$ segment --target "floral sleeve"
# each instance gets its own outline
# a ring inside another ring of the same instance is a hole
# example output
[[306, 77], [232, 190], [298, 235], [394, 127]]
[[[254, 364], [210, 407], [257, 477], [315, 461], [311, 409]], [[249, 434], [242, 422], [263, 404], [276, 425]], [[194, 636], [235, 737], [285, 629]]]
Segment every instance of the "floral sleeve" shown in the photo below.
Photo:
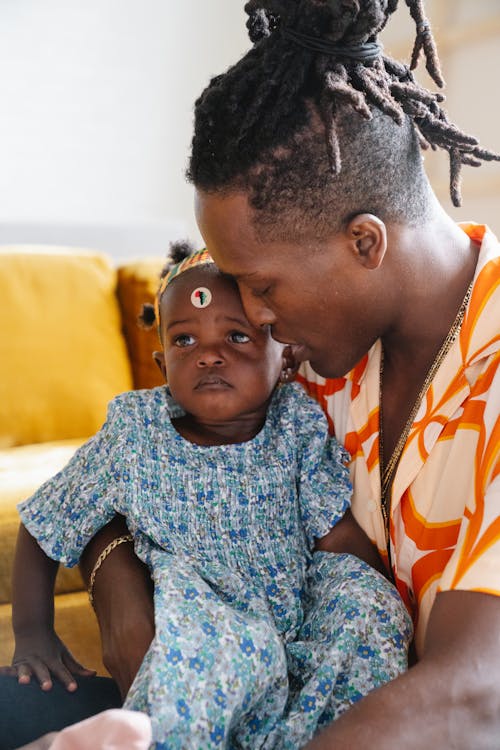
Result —
[[303, 523], [309, 544], [312, 549], [315, 540], [324, 536], [334, 527], [350, 506], [352, 488], [347, 467], [349, 455], [337, 441], [329, 435], [327, 421], [319, 405], [302, 392], [300, 396], [302, 402], [297, 415], [297, 432], [300, 443], [299, 468], [299, 496]]
[[124, 434], [125, 418], [121, 400], [118, 396], [109, 404], [107, 420], [100, 431], [83, 445], [61, 471], [42, 485], [31, 497], [18, 506], [22, 522], [48, 556], [70, 567], [76, 564], [84, 548], [93, 535], [114, 516], [116, 505], [122, 491], [120, 449]]

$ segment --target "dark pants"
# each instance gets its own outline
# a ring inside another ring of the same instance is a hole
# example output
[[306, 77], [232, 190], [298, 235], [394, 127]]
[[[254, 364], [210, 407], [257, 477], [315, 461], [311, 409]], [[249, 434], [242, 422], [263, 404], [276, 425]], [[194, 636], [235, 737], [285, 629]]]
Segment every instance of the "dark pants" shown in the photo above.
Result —
[[78, 688], [74, 693], [70, 693], [59, 683], [55, 683], [50, 691], [43, 692], [35, 682], [28, 685], [19, 685], [16, 677], [0, 676], [0, 750], [13, 750], [47, 733], [61, 729], [107, 709], [121, 707], [122, 703], [118, 689], [113, 680], [101, 677], [79, 678]]

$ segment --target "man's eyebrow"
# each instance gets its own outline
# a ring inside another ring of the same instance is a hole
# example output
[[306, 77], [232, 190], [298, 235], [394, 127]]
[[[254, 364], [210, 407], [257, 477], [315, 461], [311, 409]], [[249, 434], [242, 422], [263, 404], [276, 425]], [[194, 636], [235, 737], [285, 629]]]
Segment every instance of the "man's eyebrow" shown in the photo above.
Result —
[[220, 271], [220, 272], [222, 276], [233, 280], [236, 281], [252, 277], [253, 276], [258, 275], [258, 271], [251, 272], [238, 274], [231, 274], [226, 272]]

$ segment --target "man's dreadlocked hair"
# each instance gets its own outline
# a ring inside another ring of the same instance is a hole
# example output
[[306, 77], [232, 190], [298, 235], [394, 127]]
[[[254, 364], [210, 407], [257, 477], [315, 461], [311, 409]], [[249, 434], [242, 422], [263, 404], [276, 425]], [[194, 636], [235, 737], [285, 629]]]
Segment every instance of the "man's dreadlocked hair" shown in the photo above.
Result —
[[382, 54], [366, 63], [345, 56], [315, 52], [297, 45], [287, 30], [346, 45], [374, 42], [397, 6], [399, 0], [250, 0], [244, 8], [249, 16], [247, 27], [254, 48], [224, 74], [214, 78], [195, 104], [195, 126], [188, 177], [201, 191], [226, 193], [242, 190], [248, 193], [251, 207], [258, 212], [258, 236], [324, 236], [359, 212], [375, 212], [381, 219], [414, 223], [424, 220], [429, 206], [429, 187], [422, 167], [421, 148], [446, 149], [450, 159], [450, 189], [453, 205], [460, 206], [460, 172], [462, 164], [479, 166], [482, 160], [500, 160], [499, 156], [479, 147], [477, 139], [462, 132], [450, 122], [440, 105], [445, 97], [420, 87], [412, 73], [423, 51], [428, 73], [440, 88], [443, 84], [438, 57], [422, 0], [405, 0], [417, 29], [410, 68]]

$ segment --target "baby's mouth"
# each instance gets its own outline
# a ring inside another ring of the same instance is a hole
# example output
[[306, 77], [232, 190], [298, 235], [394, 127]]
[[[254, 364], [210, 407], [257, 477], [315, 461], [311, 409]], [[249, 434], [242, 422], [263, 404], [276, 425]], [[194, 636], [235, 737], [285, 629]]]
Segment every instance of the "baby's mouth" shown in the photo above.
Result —
[[205, 389], [232, 388], [232, 385], [222, 378], [218, 376], [212, 375], [206, 375], [199, 380], [195, 387], [195, 390], [201, 389]]

